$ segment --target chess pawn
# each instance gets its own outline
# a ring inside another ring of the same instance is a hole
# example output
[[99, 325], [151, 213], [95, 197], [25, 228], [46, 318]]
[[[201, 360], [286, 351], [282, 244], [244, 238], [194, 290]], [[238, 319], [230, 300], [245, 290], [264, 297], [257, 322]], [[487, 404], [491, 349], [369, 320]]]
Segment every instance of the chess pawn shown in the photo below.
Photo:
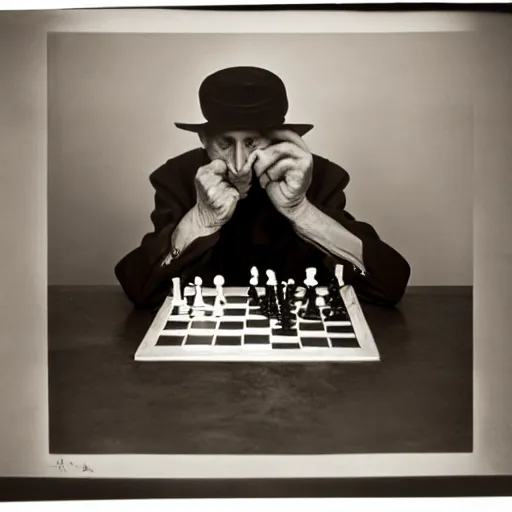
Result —
[[218, 317], [223, 316], [224, 312], [224, 306], [228, 303], [223, 293], [223, 287], [225, 283], [224, 277], [220, 275], [216, 275], [214, 279], [214, 283], [217, 292], [213, 308], [213, 316]]
[[202, 279], [199, 277], [195, 277], [194, 281], [195, 293], [193, 305], [194, 308], [201, 308], [205, 306], [205, 304], [202, 293]]
[[206, 305], [203, 298], [202, 291], [202, 279], [199, 277], [195, 277], [194, 282], [195, 293], [192, 308], [192, 316], [201, 316], [205, 314]]
[[217, 296], [220, 296], [224, 298], [223, 291], [223, 287], [225, 283], [225, 278], [221, 275], [216, 275], [213, 282], [217, 292]]

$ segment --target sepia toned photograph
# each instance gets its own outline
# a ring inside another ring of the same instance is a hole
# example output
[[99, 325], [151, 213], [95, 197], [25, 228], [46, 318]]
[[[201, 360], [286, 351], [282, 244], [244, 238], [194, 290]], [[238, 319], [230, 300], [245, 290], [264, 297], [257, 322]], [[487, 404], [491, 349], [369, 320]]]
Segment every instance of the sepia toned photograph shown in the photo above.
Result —
[[466, 31], [383, 33], [84, 33], [70, 31], [47, 33], [48, 375], [49, 449], [51, 454], [112, 455], [296, 455], [473, 453], [473, 310], [474, 62], [472, 35]]

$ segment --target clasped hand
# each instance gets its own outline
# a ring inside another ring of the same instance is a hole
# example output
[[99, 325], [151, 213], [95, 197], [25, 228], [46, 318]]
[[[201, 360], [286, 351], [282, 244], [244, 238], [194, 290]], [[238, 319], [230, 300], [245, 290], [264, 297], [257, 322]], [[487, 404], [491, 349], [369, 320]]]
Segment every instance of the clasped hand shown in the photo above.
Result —
[[301, 205], [312, 180], [313, 158], [306, 145], [298, 134], [292, 131], [286, 130], [271, 132], [270, 137], [275, 143], [264, 149], [258, 149], [250, 155], [253, 160], [252, 166], [262, 188], [264, 188], [273, 204], [280, 213], [287, 215]]
[[279, 130], [268, 134], [272, 143], [265, 148], [257, 149], [250, 154], [244, 166], [239, 172], [235, 172], [230, 166], [220, 159], [214, 160], [198, 170], [196, 177], [196, 187], [197, 199], [196, 210], [201, 224], [207, 228], [219, 227], [226, 223], [233, 214], [239, 199], [245, 197], [250, 187], [253, 172], [275, 207], [283, 215], [288, 216], [303, 203], [312, 179], [313, 158], [307, 147], [299, 135], [289, 130]]

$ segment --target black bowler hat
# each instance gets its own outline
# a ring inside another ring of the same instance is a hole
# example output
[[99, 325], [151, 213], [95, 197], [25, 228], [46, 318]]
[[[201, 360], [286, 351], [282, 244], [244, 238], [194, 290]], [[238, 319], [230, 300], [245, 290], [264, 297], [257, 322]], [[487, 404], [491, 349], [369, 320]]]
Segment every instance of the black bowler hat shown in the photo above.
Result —
[[233, 130], [240, 129], [266, 131], [277, 128], [293, 130], [301, 136], [307, 133], [314, 127], [310, 124], [300, 124], [286, 123], [285, 118], [289, 107], [286, 89], [282, 80], [275, 74], [262, 68], [246, 66], [240, 66], [220, 70], [206, 77], [199, 88], [199, 100], [202, 113], [207, 122], [199, 123], [174, 123], [178, 128], [192, 132]]

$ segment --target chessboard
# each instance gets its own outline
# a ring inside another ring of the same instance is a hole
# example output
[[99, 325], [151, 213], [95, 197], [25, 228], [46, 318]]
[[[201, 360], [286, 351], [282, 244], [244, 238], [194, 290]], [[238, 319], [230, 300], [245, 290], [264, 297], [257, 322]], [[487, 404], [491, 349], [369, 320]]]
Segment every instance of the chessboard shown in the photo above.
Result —
[[[135, 360], [140, 361], [290, 361], [318, 361], [341, 362], [380, 361], [378, 350], [352, 285], [341, 284], [337, 291], [344, 307], [344, 315], [329, 315], [329, 289], [325, 286], [317, 286], [315, 299], [319, 316], [315, 319], [303, 318], [305, 287], [297, 286], [293, 299], [291, 327], [280, 328], [279, 320], [265, 313], [248, 297], [248, 287], [225, 287], [222, 291], [225, 301], [221, 316], [215, 310], [216, 298], [219, 292], [218, 287], [201, 287], [203, 307], [199, 311], [193, 309], [197, 287], [190, 285], [185, 287], [178, 302], [172, 294], [167, 297], [155, 317], [135, 354]], [[264, 297], [268, 290], [261, 286], [255, 288], [259, 297]]]

